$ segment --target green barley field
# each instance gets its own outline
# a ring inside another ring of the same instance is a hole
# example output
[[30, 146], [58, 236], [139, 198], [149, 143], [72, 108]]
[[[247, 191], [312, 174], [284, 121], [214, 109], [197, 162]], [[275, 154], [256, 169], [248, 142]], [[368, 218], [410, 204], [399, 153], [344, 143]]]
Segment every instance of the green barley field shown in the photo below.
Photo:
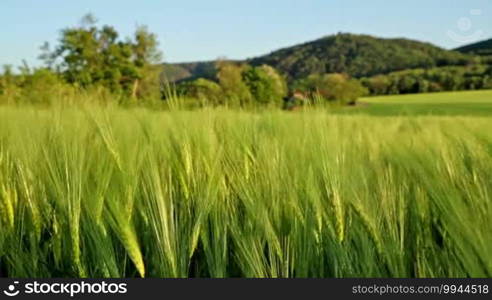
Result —
[[[0, 107], [0, 276], [17, 277], [492, 277], [492, 119], [486, 112], [492, 113], [492, 91], [484, 92], [445, 94], [410, 96], [366, 99], [370, 105], [347, 109], [348, 113], [335, 113], [322, 109], [291, 112], [273, 111], [258, 113], [220, 109], [206, 109], [194, 111], [163, 111], [109, 107], [62, 108]], [[440, 109], [424, 110], [426, 104]]]

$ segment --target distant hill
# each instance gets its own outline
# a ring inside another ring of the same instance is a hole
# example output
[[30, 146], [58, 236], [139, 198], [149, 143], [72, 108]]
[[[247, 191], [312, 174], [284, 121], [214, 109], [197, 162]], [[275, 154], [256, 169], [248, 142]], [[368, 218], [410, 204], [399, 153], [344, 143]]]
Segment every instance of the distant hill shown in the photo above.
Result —
[[[472, 61], [472, 56], [455, 51], [449, 51], [427, 43], [400, 38], [396, 39], [384, 39], [366, 35], [344, 34], [337, 34], [295, 46], [282, 49], [263, 56], [258, 57], [244, 61], [253, 65], [260, 65], [265, 64], [275, 67], [291, 80], [306, 77], [312, 74], [329, 73], [346, 73], [355, 77], [362, 77], [388, 73], [402, 70], [418, 68], [429, 68], [443, 66], [464, 65]], [[199, 62], [197, 63], [169, 64], [164, 65], [165, 73], [170, 82], [191, 78], [203, 77], [208, 78], [215, 73], [214, 62]]]
[[215, 74], [215, 62], [210, 61], [208, 62], [180, 63], [171, 64], [167, 63], [163, 65], [164, 75], [166, 79], [172, 82], [178, 82], [185, 79], [204, 78], [212, 78]]
[[338, 34], [296, 46], [282, 49], [261, 57], [255, 58], [250, 61], [253, 65], [268, 64], [287, 74], [289, 78], [301, 78], [314, 73], [346, 73], [356, 77], [361, 77], [387, 73], [401, 70], [419, 68], [429, 68], [439, 66], [462, 65], [472, 61], [470, 57], [458, 52], [443, 49], [428, 43], [404, 39], [388, 39], [378, 38], [366, 35]]
[[492, 56], [492, 39], [488, 39], [483, 41], [460, 47], [456, 49], [455, 50], [462, 53], [479, 55], [482, 56]]

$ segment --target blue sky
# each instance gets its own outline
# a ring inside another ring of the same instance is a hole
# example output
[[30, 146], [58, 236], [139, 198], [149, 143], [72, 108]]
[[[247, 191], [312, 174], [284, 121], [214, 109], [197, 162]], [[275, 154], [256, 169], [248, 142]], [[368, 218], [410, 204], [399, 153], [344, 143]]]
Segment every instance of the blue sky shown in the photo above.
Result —
[[102, 24], [112, 24], [124, 36], [130, 35], [138, 24], [146, 25], [158, 35], [165, 60], [171, 62], [206, 60], [222, 57], [241, 59], [267, 53], [273, 50], [339, 32], [365, 33], [385, 37], [404, 37], [432, 42], [444, 48], [453, 48], [470, 41], [492, 37], [492, 0], [416, 0], [412, 1], [364, 0], [178, 0], [171, 1], [145, 0], [88, 0], [78, 1], [56, 0], [0, 0], [0, 64], [20, 65], [22, 58], [34, 65], [38, 64], [39, 46], [45, 41], [56, 42], [60, 29], [77, 24], [82, 16], [89, 12], [93, 13]]

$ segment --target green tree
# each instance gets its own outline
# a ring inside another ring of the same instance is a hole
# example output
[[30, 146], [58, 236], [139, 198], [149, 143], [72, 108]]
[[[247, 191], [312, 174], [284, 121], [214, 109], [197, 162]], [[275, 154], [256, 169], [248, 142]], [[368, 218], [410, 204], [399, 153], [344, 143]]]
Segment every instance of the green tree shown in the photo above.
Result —
[[418, 85], [417, 81], [415, 77], [410, 75], [405, 76], [401, 77], [398, 83], [398, 88], [401, 94], [402, 93], [414, 93], [418, 92]]
[[293, 88], [306, 92], [311, 95], [311, 97], [319, 96], [324, 99], [330, 101], [335, 101], [341, 104], [354, 104], [359, 97], [366, 95], [368, 91], [358, 80], [349, 78], [346, 74], [333, 73], [332, 74], [316, 75], [311, 75], [306, 78], [295, 83]]
[[368, 88], [370, 90], [371, 94], [379, 95], [386, 94], [388, 91], [390, 85], [390, 81], [388, 77], [383, 75], [378, 75], [368, 79], [364, 79], [364, 83]]
[[485, 74], [492, 77], [492, 65], [490, 66], [489, 66], [485, 72]]
[[3, 73], [0, 77], [0, 91], [1, 103], [5, 103], [7, 104], [15, 102], [20, 94], [20, 89], [18, 83], [18, 79], [15, 75], [12, 69], [12, 65], [3, 65]]
[[160, 74], [162, 70], [158, 65], [162, 59], [162, 54], [158, 47], [159, 43], [155, 34], [150, 32], [146, 26], [139, 26], [136, 31], [134, 37], [134, 41], [132, 46], [133, 54], [133, 61], [136, 68], [137, 75], [134, 81], [132, 91], [132, 96], [142, 98], [155, 98], [159, 96], [160, 92]]
[[225, 104], [225, 101], [222, 89], [217, 83], [206, 79], [200, 78], [195, 80], [182, 82], [177, 85], [177, 92], [181, 95], [203, 101], [214, 106], [219, 105]]
[[284, 78], [273, 68], [266, 65], [258, 67], [249, 67], [244, 70], [242, 76], [252, 95], [256, 102], [260, 104], [267, 105], [271, 104], [279, 106], [282, 104], [283, 99], [287, 93], [287, 87]]
[[253, 97], [249, 89], [249, 88], [243, 80], [242, 74], [246, 67], [242, 65], [240, 65], [230, 62], [222, 61], [217, 62], [217, 79], [220, 85], [229, 104], [244, 106], [248, 105], [252, 103]]
[[138, 27], [133, 39], [120, 40], [118, 32], [112, 27], [107, 25], [100, 27], [96, 26], [96, 20], [92, 15], [88, 15], [83, 18], [80, 26], [66, 29], [62, 31], [58, 46], [51, 52], [47, 43], [42, 48], [43, 52], [40, 57], [44, 60], [48, 68], [59, 71], [67, 82], [83, 87], [98, 85], [103, 86], [115, 93], [121, 93], [138, 98], [149, 97], [157, 97], [159, 92], [159, 72], [155, 65], [161, 59], [156, 36], [148, 31], [146, 27]]
[[427, 80], [423, 78], [418, 78], [418, 83], [417, 81], [418, 88], [418, 92], [421, 93], [426, 93], [430, 91], [430, 82]]

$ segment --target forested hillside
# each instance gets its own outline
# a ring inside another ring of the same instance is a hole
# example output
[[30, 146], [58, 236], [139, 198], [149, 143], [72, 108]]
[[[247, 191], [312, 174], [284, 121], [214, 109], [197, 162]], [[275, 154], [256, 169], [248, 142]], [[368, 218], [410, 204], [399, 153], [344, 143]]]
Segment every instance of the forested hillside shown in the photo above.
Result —
[[489, 40], [486, 40], [475, 43], [458, 48], [455, 50], [463, 53], [479, 55], [486, 56], [492, 56], [492, 39], [487, 39]]
[[[277, 69], [291, 81], [304, 78], [314, 74], [337, 73], [345, 73], [354, 77], [365, 77], [409, 69], [448, 66], [465, 65], [473, 61], [473, 57], [456, 51], [449, 51], [427, 43], [405, 39], [384, 39], [366, 35], [344, 34], [337, 34], [299, 45], [282, 49], [263, 56], [250, 59], [245, 62], [256, 66], [267, 64]], [[209, 78], [214, 69], [212, 62], [198, 62], [194, 63], [173, 64], [165, 65], [165, 73], [171, 81], [178, 81], [183, 79], [200, 77]]]
[[388, 39], [378, 38], [366, 35], [338, 34], [296, 46], [279, 50], [265, 56], [259, 57], [251, 60], [251, 64], [268, 64], [278, 69], [292, 79], [299, 79], [313, 74], [332, 73], [346, 73], [355, 77], [369, 76], [407, 69], [435, 67], [439, 66], [464, 65], [472, 61], [472, 57], [453, 51], [449, 51], [430, 44], [406, 39]]

